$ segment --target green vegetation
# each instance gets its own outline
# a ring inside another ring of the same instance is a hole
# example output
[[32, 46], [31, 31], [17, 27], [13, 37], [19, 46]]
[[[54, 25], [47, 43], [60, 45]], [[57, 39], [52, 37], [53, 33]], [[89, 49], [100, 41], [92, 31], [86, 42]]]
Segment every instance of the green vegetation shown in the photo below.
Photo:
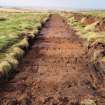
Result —
[[[92, 45], [93, 43], [96, 44], [94, 43], [98, 44], [96, 43], [102, 43], [104, 46], [105, 42], [105, 31], [104, 30], [102, 31], [97, 31], [97, 26], [100, 25], [99, 27], [103, 28], [104, 27], [103, 24], [98, 24], [102, 22], [102, 21], [101, 17], [99, 21], [97, 21], [97, 20], [93, 23], [89, 25], [84, 25], [81, 21], [83, 18], [79, 21], [75, 19], [73, 15], [72, 16], [70, 12], [70, 16], [66, 15], [63, 14], [63, 15], [67, 21], [69, 25], [73, 27], [74, 29], [75, 31], [76, 29], [76, 33], [80, 38], [85, 39], [86, 43], [86, 45], [87, 47]], [[100, 53], [101, 47], [98, 53], [97, 52], [95, 49], [93, 55], [91, 59], [91, 60], [94, 64], [99, 60], [104, 59], [105, 59], [105, 57], [102, 56], [100, 59], [96, 59], [98, 58], [96, 56], [100, 56], [101, 54], [100, 55], [101, 51]], [[104, 11], [103, 15], [105, 13]], [[95, 57], [94, 55], [95, 54]]]
[[105, 17], [105, 11], [90, 11], [86, 12], [80, 12], [85, 15], [90, 15], [103, 18]]
[[74, 19], [73, 15], [72, 17], [67, 18], [68, 24], [70, 24], [70, 26], [71, 26], [77, 31], [77, 35], [81, 36], [80, 37], [85, 39], [89, 42], [100, 41], [105, 42], [105, 32], [96, 32], [95, 27], [96, 29], [95, 25], [99, 22], [98, 21], [94, 22], [94, 23], [89, 25], [85, 25], [78, 21]]
[[19, 40], [20, 38], [21, 33], [25, 31], [26, 32], [33, 32], [33, 30], [34, 30], [41, 26], [41, 21], [42, 23], [43, 19], [46, 15], [47, 14], [33, 13], [0, 13], [0, 17], [1, 15], [0, 20], [0, 50], [4, 49], [5, 47], [10, 46]]
[[95, 32], [96, 30], [96, 26], [98, 23], [98, 21], [95, 22], [91, 24], [86, 26], [85, 29], [87, 31], [91, 31]]
[[32, 12], [25, 13], [7, 12], [0, 12], [0, 74], [4, 75], [5, 74], [7, 78], [9, 74], [13, 69], [15, 69], [16, 68], [19, 62], [18, 61], [22, 56], [23, 58], [24, 53], [25, 53], [23, 49], [29, 47], [28, 37], [29, 35], [32, 39], [33, 38], [36, 36], [34, 35], [38, 33], [39, 28], [41, 28], [42, 23], [44, 23], [47, 19], [49, 15], [48, 13], [30, 13]]

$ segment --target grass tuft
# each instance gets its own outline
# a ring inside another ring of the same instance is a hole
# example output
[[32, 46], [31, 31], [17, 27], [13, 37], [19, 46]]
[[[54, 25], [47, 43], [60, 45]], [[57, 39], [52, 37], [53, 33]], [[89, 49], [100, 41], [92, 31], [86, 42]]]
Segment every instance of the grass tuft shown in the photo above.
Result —
[[82, 101], [80, 105], [96, 105], [95, 101], [94, 100], [86, 99], [83, 101]]

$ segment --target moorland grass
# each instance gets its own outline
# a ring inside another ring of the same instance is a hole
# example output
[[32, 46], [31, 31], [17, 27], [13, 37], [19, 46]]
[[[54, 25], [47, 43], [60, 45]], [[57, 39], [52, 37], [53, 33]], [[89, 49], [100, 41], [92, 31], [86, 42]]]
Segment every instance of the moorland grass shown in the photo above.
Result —
[[29, 35], [32, 39], [33, 38], [35, 37], [35, 33], [38, 33], [38, 29], [41, 27], [42, 23], [46, 21], [49, 15], [48, 13], [33, 13], [31, 12], [25, 13], [5, 12], [0, 12], [0, 73], [1, 73], [7, 77], [8, 77], [10, 72], [17, 67], [18, 63], [19, 63], [18, 61], [22, 56], [23, 58], [24, 53], [25, 53], [23, 49], [29, 47], [28, 37]]

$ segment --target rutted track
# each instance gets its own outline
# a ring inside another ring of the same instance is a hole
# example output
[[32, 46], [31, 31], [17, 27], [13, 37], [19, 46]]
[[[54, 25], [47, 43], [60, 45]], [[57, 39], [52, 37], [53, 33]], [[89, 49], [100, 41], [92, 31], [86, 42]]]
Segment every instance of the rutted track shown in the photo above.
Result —
[[81, 41], [68, 26], [63, 19], [63, 18], [57, 15], [52, 15], [48, 22], [45, 25], [41, 31], [40, 34], [32, 47], [30, 51], [23, 60], [17, 69], [19, 72], [14, 78], [6, 83], [1, 85], [0, 88], [0, 105], [79, 105], [80, 101], [84, 100], [85, 99], [96, 99], [96, 92], [95, 88], [97, 87], [96, 84], [101, 82], [97, 79], [99, 79], [99, 77], [92, 66], [89, 61], [89, 58], [87, 54], [87, 50], [82, 45]]

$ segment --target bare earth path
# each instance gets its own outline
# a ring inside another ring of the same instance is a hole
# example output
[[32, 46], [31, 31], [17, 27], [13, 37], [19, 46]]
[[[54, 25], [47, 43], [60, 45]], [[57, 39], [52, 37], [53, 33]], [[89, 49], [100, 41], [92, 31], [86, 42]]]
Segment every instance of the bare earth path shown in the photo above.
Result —
[[14, 78], [7, 83], [4, 84], [0, 86], [0, 105], [79, 105], [80, 101], [86, 99], [95, 99], [96, 93], [95, 91], [96, 81], [99, 82], [95, 76], [94, 69], [89, 65], [89, 61], [88, 57], [86, 53], [86, 49], [82, 46], [81, 40], [75, 36], [73, 31], [67, 25], [64, 21], [63, 18], [57, 15], [52, 15], [49, 21], [46, 23], [36, 41], [32, 47], [32, 49], [27, 55], [17, 69], [19, 72]]

